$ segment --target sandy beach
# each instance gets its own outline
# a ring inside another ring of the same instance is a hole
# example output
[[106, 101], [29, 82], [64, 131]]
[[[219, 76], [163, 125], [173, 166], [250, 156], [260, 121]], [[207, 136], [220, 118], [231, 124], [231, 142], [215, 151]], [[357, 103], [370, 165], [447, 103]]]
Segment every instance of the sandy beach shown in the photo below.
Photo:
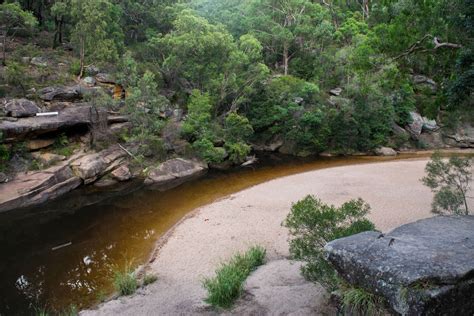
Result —
[[[370, 217], [378, 229], [385, 232], [405, 223], [432, 216], [430, 208], [433, 193], [419, 181], [424, 175], [426, 159], [406, 160], [338, 167], [308, 172], [277, 179], [255, 186], [198, 209], [178, 224], [166, 237], [156, 253], [156, 257], [146, 270], [159, 276], [157, 282], [139, 291], [133, 296], [120, 298], [103, 304], [96, 310], [84, 311], [80, 315], [153, 315], [216, 314], [202, 302], [206, 294], [200, 282], [205, 277], [212, 276], [216, 267], [236, 252], [245, 250], [251, 245], [258, 244], [267, 248], [268, 263], [278, 262], [289, 256], [287, 230], [280, 225], [290, 210], [292, 203], [311, 193], [327, 203], [338, 205], [351, 199], [361, 197], [372, 207]], [[305, 283], [298, 273], [298, 264], [294, 263], [292, 275], [285, 277], [288, 282], [300, 287], [310, 300], [292, 310], [287, 309], [292, 303], [284, 284], [273, 284], [267, 295], [263, 292], [257, 305], [244, 310], [238, 303], [233, 313], [242, 314], [287, 314], [291, 312], [302, 315], [309, 314], [330, 314], [324, 307], [325, 293], [319, 285]], [[275, 269], [257, 278], [282, 278], [282, 265], [275, 264]], [[254, 282], [253, 278], [248, 282], [246, 289]], [[259, 296], [254, 297], [249, 300], [258, 301]], [[266, 304], [275, 308], [261, 307]], [[275, 297], [279, 298], [275, 304]]]

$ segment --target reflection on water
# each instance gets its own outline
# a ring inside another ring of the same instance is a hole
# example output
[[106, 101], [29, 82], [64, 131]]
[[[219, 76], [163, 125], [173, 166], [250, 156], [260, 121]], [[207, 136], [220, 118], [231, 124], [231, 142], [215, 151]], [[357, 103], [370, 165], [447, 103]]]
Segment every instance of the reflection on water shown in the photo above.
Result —
[[[91, 305], [112, 292], [113, 271], [132, 261], [135, 266], [146, 261], [157, 239], [161, 236], [191, 210], [225, 196], [253, 185], [283, 176], [321, 168], [343, 165], [388, 160], [387, 158], [361, 157], [290, 161], [278, 157], [261, 163], [258, 167], [238, 170], [225, 173], [212, 173], [203, 178], [165, 192], [149, 191], [142, 189], [126, 195], [121, 194], [94, 205], [76, 208], [71, 206], [72, 195], [77, 202], [77, 192], [64, 199], [46, 206], [30, 210], [27, 215], [22, 214], [13, 219], [11, 214], [0, 215], [0, 314], [27, 314], [36, 308], [59, 311], [73, 304], [79, 308]], [[84, 200], [89, 198], [85, 195]]]

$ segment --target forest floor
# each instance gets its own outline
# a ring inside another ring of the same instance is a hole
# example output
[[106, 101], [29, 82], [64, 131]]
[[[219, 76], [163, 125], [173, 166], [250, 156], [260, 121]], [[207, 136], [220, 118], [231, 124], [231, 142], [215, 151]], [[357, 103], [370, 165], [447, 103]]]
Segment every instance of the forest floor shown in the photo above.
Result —
[[[311, 193], [325, 202], [339, 205], [351, 199], [361, 197], [373, 207], [369, 216], [379, 230], [386, 232], [405, 223], [432, 216], [430, 209], [433, 193], [419, 181], [424, 175], [424, 169], [428, 160], [421, 158], [407, 160], [338, 167], [308, 172], [277, 179], [247, 189], [199, 209], [185, 218], [161, 240], [154, 257], [146, 270], [158, 276], [158, 280], [130, 297], [124, 297], [104, 303], [95, 310], [84, 311], [80, 315], [112, 315], [215, 314], [219, 313], [202, 302], [207, 294], [200, 284], [204, 278], [212, 276], [219, 265], [238, 251], [243, 251], [255, 244], [264, 246], [267, 250], [267, 263], [251, 275], [245, 286], [245, 294], [228, 313], [237, 314], [286, 314], [295, 313], [299, 315], [330, 314], [334, 312], [328, 301], [329, 295], [318, 285], [303, 280], [299, 272], [299, 264], [288, 261], [288, 232], [281, 224], [287, 215], [293, 203]], [[290, 293], [299, 293], [295, 297]]]

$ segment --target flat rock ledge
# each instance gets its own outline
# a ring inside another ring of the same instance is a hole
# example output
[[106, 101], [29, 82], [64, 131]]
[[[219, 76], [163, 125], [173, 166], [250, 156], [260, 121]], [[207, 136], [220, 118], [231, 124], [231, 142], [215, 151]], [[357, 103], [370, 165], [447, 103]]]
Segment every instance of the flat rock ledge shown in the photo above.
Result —
[[[67, 160], [60, 161], [58, 165], [39, 171], [20, 173], [14, 178], [4, 183], [0, 183], [0, 213], [16, 209], [34, 206], [57, 198], [81, 186], [94, 184], [96, 187], [106, 189], [119, 183], [138, 178], [143, 181], [141, 175], [137, 173], [132, 174], [128, 166], [129, 160], [126, 152], [118, 146], [113, 146], [99, 152], [78, 153]], [[206, 164], [198, 161], [176, 158], [164, 162], [157, 167], [152, 169], [144, 183], [152, 186], [153, 189], [164, 190], [172, 188], [206, 173], [208, 168]]]
[[438, 216], [398, 227], [388, 234], [384, 235], [378, 232], [366, 232], [333, 241], [326, 245], [325, 250], [328, 259], [345, 280], [350, 283], [382, 296], [386, 298], [393, 310], [402, 315], [472, 315], [474, 311], [474, 216]]

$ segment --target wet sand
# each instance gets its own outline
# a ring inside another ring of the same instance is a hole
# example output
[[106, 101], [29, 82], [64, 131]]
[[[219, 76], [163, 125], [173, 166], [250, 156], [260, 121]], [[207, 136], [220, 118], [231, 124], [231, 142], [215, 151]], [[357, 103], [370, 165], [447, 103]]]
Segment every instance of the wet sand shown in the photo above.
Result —
[[[268, 261], [273, 261], [288, 257], [288, 231], [280, 225], [289, 212], [292, 203], [311, 193], [327, 203], [339, 205], [351, 199], [360, 197], [370, 204], [372, 209], [369, 217], [379, 230], [386, 232], [400, 225], [431, 216], [430, 209], [432, 194], [420, 181], [423, 176], [427, 159], [406, 160], [338, 167], [307, 172], [277, 179], [249, 188], [196, 210], [184, 219], [164, 237], [154, 259], [147, 268], [150, 273], [154, 273], [159, 277], [157, 282], [139, 291], [133, 296], [110, 301], [102, 305], [96, 310], [82, 312], [83, 315], [139, 315], [216, 314], [203, 303], [206, 294], [201, 285], [201, 280], [205, 277], [212, 276], [216, 267], [223, 261], [230, 257], [237, 251], [243, 251], [251, 245], [258, 244], [264, 246], [267, 250]], [[307, 291], [308, 295], [316, 295], [314, 302], [321, 304], [321, 297], [325, 293], [315, 284], [314, 291]], [[312, 313], [318, 313], [315, 306]], [[242, 313], [238, 305], [236, 310]], [[268, 314], [272, 314], [272, 310], [267, 310]], [[281, 304], [289, 304], [283, 300]]]

